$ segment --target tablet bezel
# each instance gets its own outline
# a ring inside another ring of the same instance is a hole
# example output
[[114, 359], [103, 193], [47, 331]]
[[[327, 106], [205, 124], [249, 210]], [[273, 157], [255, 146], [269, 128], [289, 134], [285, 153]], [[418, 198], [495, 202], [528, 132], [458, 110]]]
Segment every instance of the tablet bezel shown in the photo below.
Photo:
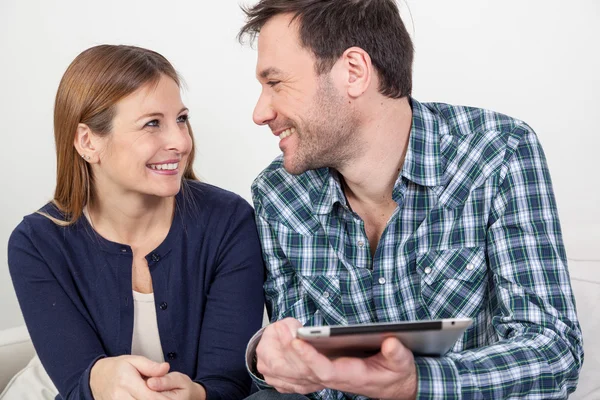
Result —
[[472, 323], [472, 318], [455, 318], [449, 319], [427, 320], [340, 326], [312, 326], [302, 327], [297, 330], [297, 337], [310, 343], [320, 352], [332, 358], [344, 356], [361, 357], [367, 357], [375, 354], [379, 351], [381, 344], [387, 337], [395, 336], [416, 355], [433, 356], [440, 356], [446, 353], [456, 342], [464, 332]]

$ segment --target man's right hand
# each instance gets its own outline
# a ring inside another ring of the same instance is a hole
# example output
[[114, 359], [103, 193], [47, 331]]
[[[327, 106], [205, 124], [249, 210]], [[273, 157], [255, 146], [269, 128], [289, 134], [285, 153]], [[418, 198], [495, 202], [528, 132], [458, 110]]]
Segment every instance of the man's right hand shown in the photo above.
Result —
[[169, 369], [169, 363], [157, 363], [141, 356], [123, 355], [125, 356], [103, 358], [97, 361], [92, 368], [90, 374], [90, 386], [94, 400], [130, 399], [168, 400], [167, 396], [149, 389], [144, 378], [151, 377], [161, 377], [167, 374]]
[[418, 385], [417, 373], [413, 355], [397, 338], [391, 337], [384, 340], [380, 352], [368, 358], [342, 357], [331, 360], [319, 352], [308, 342], [295, 338], [295, 332], [302, 326], [300, 322], [290, 317], [270, 325], [265, 329], [256, 350], [258, 371], [263, 374], [266, 382], [282, 393], [295, 393], [306, 394], [328, 388], [345, 392], [363, 395], [370, 398], [389, 399], [417, 399]]
[[257, 362], [257, 369], [264, 377], [266, 382], [282, 393], [300, 393], [304, 394], [314, 392], [324, 388], [313, 375], [309, 367], [305, 364], [292, 346], [292, 342], [296, 340], [295, 335], [296, 330], [303, 325], [297, 319], [287, 318], [268, 325], [265, 329], [256, 350]]

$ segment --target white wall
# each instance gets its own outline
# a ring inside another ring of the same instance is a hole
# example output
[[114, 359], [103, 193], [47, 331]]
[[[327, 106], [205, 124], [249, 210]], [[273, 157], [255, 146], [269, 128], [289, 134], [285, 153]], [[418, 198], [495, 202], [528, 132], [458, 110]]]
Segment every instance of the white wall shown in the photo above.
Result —
[[[196, 170], [204, 180], [239, 193], [250, 201], [249, 185], [256, 175], [278, 152], [276, 139], [264, 128], [254, 127], [250, 116], [260, 89], [254, 78], [255, 51], [238, 45], [234, 38], [243, 19], [237, 0], [201, 1], [114, 0], [86, 1], [1, 0], [0, 5], [0, 112], [4, 145], [0, 149], [2, 163], [0, 213], [0, 329], [22, 323], [6, 265], [6, 244], [11, 231], [25, 214], [31, 213], [51, 198], [55, 179], [55, 162], [52, 128], [53, 98], [62, 73], [77, 54], [86, 48], [100, 43], [133, 44], [154, 49], [167, 57], [185, 78], [188, 88], [184, 98], [190, 110], [198, 146]], [[491, 108], [525, 120], [538, 132], [549, 159], [570, 258], [600, 258], [595, 246], [600, 243], [600, 192], [596, 165], [600, 131], [594, 118], [600, 108], [600, 44], [600, 2], [593, 0], [508, 0], [500, 2], [490, 0], [428, 1], [406, 0], [401, 9], [416, 43], [414, 96], [421, 101], [440, 101]]]

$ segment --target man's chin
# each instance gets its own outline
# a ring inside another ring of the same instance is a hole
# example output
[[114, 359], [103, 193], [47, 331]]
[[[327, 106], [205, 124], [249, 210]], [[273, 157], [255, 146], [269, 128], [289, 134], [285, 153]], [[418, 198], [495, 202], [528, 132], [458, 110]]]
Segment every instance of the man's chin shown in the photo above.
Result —
[[303, 166], [299, 165], [298, 164], [293, 162], [290, 158], [285, 156], [285, 153], [284, 155], [283, 166], [286, 171], [287, 172], [293, 175], [300, 175], [308, 170], [306, 169], [308, 168], [303, 168]]
[[320, 165], [315, 164], [294, 162], [294, 160], [289, 157], [286, 157], [284, 153], [283, 165], [284, 169], [289, 173], [293, 175], [300, 175], [306, 172], [311, 170], [315, 170], [326, 167], [326, 166], [318, 164]]

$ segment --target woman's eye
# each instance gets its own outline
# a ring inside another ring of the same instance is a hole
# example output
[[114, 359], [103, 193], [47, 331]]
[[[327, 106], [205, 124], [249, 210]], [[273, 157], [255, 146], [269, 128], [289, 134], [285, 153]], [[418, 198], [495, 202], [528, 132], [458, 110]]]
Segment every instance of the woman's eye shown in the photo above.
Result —
[[267, 84], [268, 85], [271, 87], [273, 87], [280, 83], [280, 81], [268, 81]]
[[185, 114], [186, 115], [182, 115], [178, 117], [177, 122], [180, 123], [184, 123], [189, 120], [189, 115]]
[[149, 121], [145, 125], [145, 127], [159, 127], [160, 125], [158, 120], [157, 119]]

